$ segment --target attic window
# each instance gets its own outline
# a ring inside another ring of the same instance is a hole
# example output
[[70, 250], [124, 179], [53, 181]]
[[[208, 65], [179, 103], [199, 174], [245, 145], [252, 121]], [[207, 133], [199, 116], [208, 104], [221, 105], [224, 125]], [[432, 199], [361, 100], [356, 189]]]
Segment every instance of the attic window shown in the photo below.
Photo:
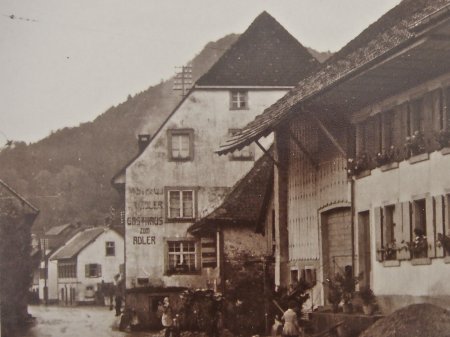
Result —
[[189, 161], [193, 159], [193, 138], [194, 134], [192, 129], [173, 129], [168, 131], [168, 153], [170, 161]]
[[231, 91], [230, 96], [230, 109], [233, 110], [243, 110], [248, 109], [248, 91], [240, 90], [234, 90], [236, 91]]
[[[254, 159], [254, 145], [253, 143], [239, 150], [236, 150], [229, 155], [230, 160], [241, 161], [253, 161]], [[229, 129], [229, 136], [233, 136], [234, 135], [241, 130], [239, 129]]]

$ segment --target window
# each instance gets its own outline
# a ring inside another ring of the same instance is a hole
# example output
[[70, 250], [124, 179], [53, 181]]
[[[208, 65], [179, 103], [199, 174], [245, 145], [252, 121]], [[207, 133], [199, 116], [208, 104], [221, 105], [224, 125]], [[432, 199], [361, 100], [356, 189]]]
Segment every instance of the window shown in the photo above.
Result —
[[167, 241], [168, 249], [168, 272], [173, 273], [187, 273], [196, 271], [196, 245], [195, 241], [189, 241]]
[[419, 229], [424, 232], [422, 233], [426, 236], [426, 203], [425, 199], [421, 199], [419, 200], [415, 200], [413, 204], [413, 213], [414, 215], [413, 220], [414, 228], [412, 229]]
[[384, 259], [385, 260], [396, 260], [397, 256], [397, 241], [395, 237], [395, 211], [399, 212], [401, 210], [396, 210], [394, 205], [390, 205], [383, 208], [383, 218], [382, 222], [383, 226], [382, 230], [383, 232]]
[[388, 151], [393, 144], [394, 146], [394, 126], [395, 128], [394, 119], [394, 113], [393, 111], [389, 111], [382, 114], [382, 150], [384, 151]]
[[193, 138], [194, 134], [192, 129], [173, 129], [168, 131], [168, 145], [169, 159], [173, 161], [188, 161], [193, 159]]
[[101, 277], [101, 265], [99, 264], [86, 264], [85, 267], [85, 277], [92, 278]]
[[196, 210], [196, 206], [195, 193], [194, 189], [185, 188], [187, 189], [166, 189], [167, 207], [167, 218], [170, 219], [187, 220], [191, 220], [195, 218]]
[[296, 284], [298, 283], [299, 279], [299, 273], [297, 269], [291, 269], [290, 274], [290, 281], [291, 285]]
[[105, 243], [106, 255], [107, 256], [115, 256], [115, 242], [113, 242], [109, 241]]
[[246, 91], [240, 90], [238, 91], [231, 91], [230, 98], [230, 109], [233, 110], [241, 110], [248, 109], [248, 92]]
[[413, 135], [416, 131], [418, 131], [422, 133], [424, 132], [424, 121], [423, 104], [423, 100], [424, 99], [420, 98], [410, 102], [409, 107], [409, 120], [410, 124], [409, 129], [409, 135]]
[[63, 261], [59, 260], [58, 263], [57, 267], [58, 271], [58, 277], [61, 278], [75, 278], [77, 277], [76, 266], [76, 261]]
[[[236, 150], [230, 154], [230, 160], [238, 160], [249, 161], [254, 160], [254, 144], [251, 144], [239, 150]], [[230, 136], [234, 135], [241, 130], [239, 129], [229, 129], [229, 134]]]

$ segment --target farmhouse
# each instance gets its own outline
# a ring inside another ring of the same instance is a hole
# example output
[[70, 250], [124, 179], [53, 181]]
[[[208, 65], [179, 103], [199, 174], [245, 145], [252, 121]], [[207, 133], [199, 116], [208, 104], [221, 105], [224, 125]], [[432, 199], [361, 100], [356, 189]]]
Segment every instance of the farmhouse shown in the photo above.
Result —
[[387, 13], [339, 51], [318, 72], [302, 81], [299, 85], [224, 143], [217, 153], [227, 154], [244, 147], [275, 131], [274, 154], [277, 163], [274, 175], [274, 196], [276, 235], [276, 282], [282, 286], [293, 282], [300, 276], [318, 281], [314, 289], [313, 301], [319, 305], [327, 303], [327, 291], [322, 282], [351, 265], [355, 275], [361, 273], [363, 278], [360, 284], [372, 287], [385, 313], [410, 303], [427, 301], [450, 307], [448, 279], [450, 275], [448, 256], [450, 165], [449, 146], [450, 110], [450, 2], [446, 0], [417, 1], [405, 0]]

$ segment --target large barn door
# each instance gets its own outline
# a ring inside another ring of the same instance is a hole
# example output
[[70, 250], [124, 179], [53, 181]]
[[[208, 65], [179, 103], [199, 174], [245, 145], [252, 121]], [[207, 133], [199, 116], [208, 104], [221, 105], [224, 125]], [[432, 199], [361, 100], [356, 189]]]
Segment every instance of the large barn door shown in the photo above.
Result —
[[332, 277], [337, 273], [343, 273], [345, 266], [352, 265], [352, 249], [351, 226], [351, 212], [350, 208], [339, 208], [323, 213], [322, 220], [323, 264], [324, 275], [326, 279]]

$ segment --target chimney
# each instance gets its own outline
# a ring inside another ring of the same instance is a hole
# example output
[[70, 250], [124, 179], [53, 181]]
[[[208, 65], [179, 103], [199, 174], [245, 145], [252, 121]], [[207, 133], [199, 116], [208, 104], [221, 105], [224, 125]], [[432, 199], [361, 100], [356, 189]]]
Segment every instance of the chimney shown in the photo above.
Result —
[[139, 152], [142, 152], [147, 146], [150, 142], [151, 138], [150, 134], [141, 134], [139, 135], [138, 136], [138, 142]]

